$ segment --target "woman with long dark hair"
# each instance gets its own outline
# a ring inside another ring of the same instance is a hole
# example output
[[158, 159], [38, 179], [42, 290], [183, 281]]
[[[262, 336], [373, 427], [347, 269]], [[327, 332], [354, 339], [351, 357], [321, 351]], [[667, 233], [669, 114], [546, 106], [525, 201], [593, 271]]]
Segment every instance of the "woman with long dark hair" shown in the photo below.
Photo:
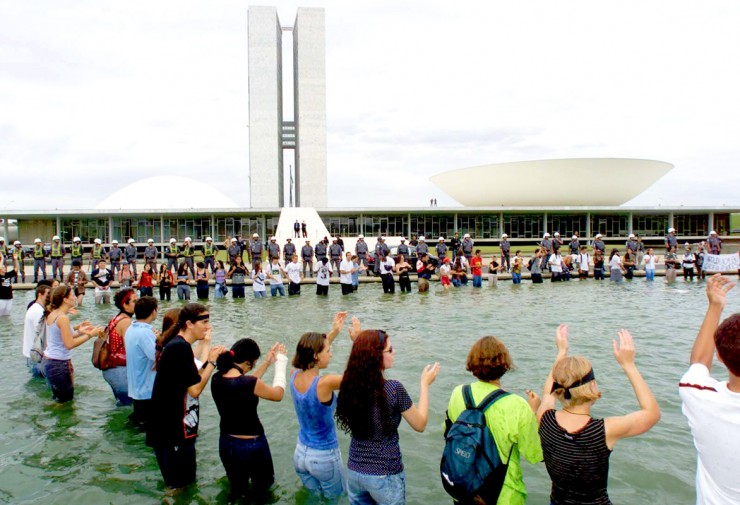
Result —
[[157, 279], [159, 287], [159, 293], [160, 301], [165, 301], [163, 300], [171, 301], [171, 289], [174, 280], [171, 271], [164, 263], [160, 265], [159, 275], [158, 273]]
[[[220, 417], [219, 453], [231, 485], [232, 495], [243, 496], [251, 489], [251, 495], [260, 500], [265, 498], [274, 481], [274, 468], [268, 443], [257, 413], [257, 406], [260, 398], [278, 402], [283, 399], [286, 382], [287, 357], [285, 347], [279, 343], [274, 344], [262, 364], [255, 370], [255, 365], [261, 354], [258, 344], [252, 339], [244, 338], [237, 341], [228, 352], [221, 354], [217, 360], [218, 371], [211, 382], [211, 389]], [[269, 365], [275, 363], [275, 373], [271, 386], [261, 380]]]
[[620, 255], [618, 249], [614, 248], [611, 253], [609, 258], [610, 276], [610, 281], [614, 282], [618, 282], [622, 281], [623, 277], [624, 269]]
[[82, 323], [74, 330], [68, 318], [69, 311], [74, 308], [77, 300], [74, 290], [68, 285], [61, 285], [47, 292], [45, 304], [45, 320], [47, 335], [47, 342], [42, 363], [44, 374], [51, 389], [54, 399], [61, 403], [72, 400], [74, 395], [74, 371], [71, 360], [71, 350], [89, 340], [93, 337], [101, 335], [104, 331], [104, 327], [95, 327], [90, 323], [86, 321]]
[[128, 394], [128, 384], [126, 363], [125, 335], [132, 322], [135, 306], [138, 296], [135, 290], [129, 287], [121, 289], [114, 297], [114, 303], [120, 312], [109, 321], [107, 326], [109, 351], [108, 362], [109, 368], [102, 371], [103, 378], [110, 386], [118, 405], [130, 405], [132, 401]]
[[327, 499], [332, 500], [344, 494], [346, 487], [346, 480], [333, 417], [336, 407], [336, 396], [334, 392], [339, 389], [343, 375], [333, 374], [320, 376], [320, 370], [327, 367], [332, 356], [331, 345], [343, 326], [347, 316], [347, 312], [338, 312], [335, 317], [329, 334], [313, 332], [304, 333], [298, 342], [292, 364], [294, 368], [290, 380], [292, 397], [299, 424], [298, 440], [293, 459], [294, 467], [304, 486], [310, 491]]
[[435, 379], [440, 367], [439, 363], [426, 366], [421, 375], [420, 393], [418, 406], [413, 403], [404, 386], [398, 380], [385, 380], [384, 371], [392, 367], [395, 355], [389, 336], [383, 330], [365, 330], [359, 332], [353, 344], [341, 385], [337, 405], [336, 418], [340, 427], [351, 435], [348, 465], [348, 493], [351, 504], [382, 503], [405, 504], [405, 476], [399, 444], [398, 426], [402, 417], [416, 432], [424, 432], [427, 423], [429, 387]]
[[199, 370], [196, 366], [192, 346], [194, 342], [204, 339], [211, 328], [208, 309], [201, 304], [191, 303], [181, 309], [176, 323], [165, 331], [161, 339], [161, 349], [156, 362], [157, 373], [152, 392], [152, 414], [146, 440], [147, 444], [153, 447], [166, 486], [170, 489], [181, 488], [194, 482], [196, 469], [195, 446], [199, 420], [199, 398], [216, 366], [216, 359], [225, 349], [222, 345], [210, 349], [208, 360]]
[[184, 262], [179, 264], [177, 271], [177, 292], [178, 300], [182, 300], [189, 301], [191, 291], [189, 283], [193, 278], [188, 268], [188, 264]]

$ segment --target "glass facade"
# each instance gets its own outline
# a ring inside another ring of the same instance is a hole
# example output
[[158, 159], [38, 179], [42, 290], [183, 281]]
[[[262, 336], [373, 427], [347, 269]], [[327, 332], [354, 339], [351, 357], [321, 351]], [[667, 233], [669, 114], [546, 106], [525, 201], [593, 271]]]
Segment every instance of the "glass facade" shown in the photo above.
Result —
[[160, 233], [161, 225], [160, 217], [152, 218], [137, 218], [113, 218], [112, 223], [112, 231], [113, 235], [110, 240], [115, 239], [122, 243], [126, 242], [129, 238], [133, 238], [137, 243], [145, 243], [150, 238], [158, 243], [161, 239]]
[[639, 237], [664, 237], [668, 229], [669, 217], [667, 214], [633, 214], [633, 233]]
[[458, 214], [457, 221], [457, 230], [461, 237], [465, 234], [470, 234], [472, 238], [482, 239], [497, 238], [500, 236], [499, 225], [499, 215], [495, 214], [491, 215], [477, 214]]
[[376, 237], [381, 235], [386, 236], [405, 236], [408, 232], [408, 222], [407, 215], [363, 215], [363, 234], [369, 237]]
[[544, 214], [504, 214], [504, 226], [500, 233], [507, 233], [509, 238], [520, 239], [524, 238], [535, 239], [540, 239], [544, 233], [543, 226]]
[[359, 216], [322, 216], [322, 221], [331, 234], [334, 235], [338, 233], [342, 236], [356, 236], [360, 234], [359, 228], [360, 222]]
[[578, 231], [579, 236], [583, 237], [587, 235], [587, 219], [585, 214], [580, 215], [576, 214], [548, 214], [547, 219], [547, 231], [553, 234], [558, 231], [563, 239], [571, 237]]
[[61, 236], [65, 242], [71, 242], [75, 236], [80, 237], [83, 243], [92, 243], [95, 238], [100, 238], [102, 242], [107, 243], [111, 240], [108, 234], [108, 219], [104, 218], [84, 218], [80, 219], [61, 219]]
[[216, 236], [212, 237], [214, 241], [220, 243], [227, 239], [227, 237], [251, 237], [253, 233], [258, 233], [261, 237], [265, 235], [262, 228], [262, 221], [261, 217], [220, 217], [216, 219]]
[[708, 214], [674, 214], [673, 227], [676, 228], [678, 235], [685, 236], [707, 237], [709, 233], [708, 224]]
[[[271, 236], [275, 235], [278, 225], [279, 220], [279, 216], [272, 217], [265, 217], [265, 231], [264, 238], [262, 234], [260, 234], [260, 238], [263, 238], [263, 241], [268, 239]], [[275, 237], [278, 238], [279, 243], [287, 237]]]
[[175, 218], [165, 217], [163, 220], [163, 233], [166, 243], [171, 238], [175, 238], [180, 243], [184, 238], [189, 236], [195, 242], [200, 242], [204, 241], [206, 237], [211, 235], [211, 219], [208, 217], [195, 217]]
[[441, 215], [435, 214], [431, 215], [411, 215], [411, 235], [430, 237], [435, 239], [441, 236], [447, 239], [453, 236], [454, 232], [455, 220], [454, 215]]
[[731, 233], [730, 226], [730, 213], [714, 214], [713, 225], [713, 229], [721, 236], [727, 235]]
[[620, 214], [592, 214], [590, 223], [591, 225], [591, 232], [590, 236], [592, 237], [599, 233], [605, 236], [605, 238], [618, 237], [626, 237], [629, 235], [628, 226], [629, 216]]

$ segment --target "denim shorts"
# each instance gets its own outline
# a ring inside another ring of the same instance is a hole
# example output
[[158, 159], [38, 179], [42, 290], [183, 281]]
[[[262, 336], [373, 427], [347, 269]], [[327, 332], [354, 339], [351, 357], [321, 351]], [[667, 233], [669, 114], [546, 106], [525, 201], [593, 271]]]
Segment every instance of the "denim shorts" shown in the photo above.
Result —
[[267, 440], [264, 434], [254, 439], [244, 439], [233, 437], [227, 434], [221, 434], [219, 440], [219, 454], [231, 485], [232, 494], [243, 495], [248, 491], [257, 496], [265, 496], [274, 482], [274, 469], [271, 454]]
[[110, 386], [119, 406], [131, 405], [132, 401], [128, 394], [127, 366], [117, 366], [112, 368], [102, 371], [103, 378]]
[[384, 505], [405, 505], [405, 472], [393, 475], [371, 475], [359, 473], [349, 469], [347, 473], [347, 478], [349, 501], [351, 505], [371, 505], [375, 504]]
[[42, 363], [43, 368], [48, 384], [51, 388], [54, 399], [61, 403], [72, 400], [74, 396], [74, 392], [73, 375], [74, 371], [71, 360], [60, 360], [44, 357]]
[[294, 454], [293, 463], [296, 472], [307, 489], [318, 494], [323, 494], [325, 498], [332, 499], [343, 495], [346, 491], [346, 482], [340, 449], [336, 448], [323, 450], [310, 448], [298, 441]]

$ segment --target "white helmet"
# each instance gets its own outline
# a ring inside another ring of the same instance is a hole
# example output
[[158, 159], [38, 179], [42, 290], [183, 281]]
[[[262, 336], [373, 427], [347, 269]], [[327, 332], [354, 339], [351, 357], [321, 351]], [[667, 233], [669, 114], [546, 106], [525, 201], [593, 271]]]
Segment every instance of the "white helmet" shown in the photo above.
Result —
[[129, 238], [128, 241], [129, 244], [131, 244], [135, 243], [135, 240], [133, 238]]
[[191, 237], [187, 236], [189, 237], [185, 237], [184, 242], [190, 242], [192, 241]]
[[231, 238], [231, 240], [229, 240], [233, 243], [236, 243], [237, 242], [236, 238]]
[[95, 240], [94, 238], [94, 243], [97, 244], [102, 244], [102, 243], [101, 239], [97, 238]]
[[401, 242], [405, 242], [406, 240], [406, 238], [405, 237], [401, 237], [400, 240]]
[[508, 235], [505, 233], [504, 232], [501, 236], [502, 239], [504, 239], [508, 238]]
[[443, 242], [445, 240], [444, 237], [439, 237], [438, 241]]
[[259, 236], [259, 234], [255, 233], [254, 233], [252, 237], [254, 238], [258, 238]]
[[5, 242], [5, 238], [0, 236], [0, 242]]
[[213, 240], [212, 237], [208, 236], [207, 238], [206, 236], [206, 242], [211, 242]]
[[631, 233], [630, 235], [629, 233], [629, 238], [632, 239], [637, 237], [635, 235]]
[[543, 238], [546, 238], [550, 236], [551, 235], [547, 232], [545, 232]]
[[171, 243], [176, 243], [176, 239], [174, 238], [172, 238], [168, 241]]
[[14, 240], [14, 245], [21, 245], [21, 242], [17, 240], [15, 242]]
[[560, 233], [559, 232], [555, 232], [554, 235], [556, 236], [560, 236]]
[[[270, 241], [276, 241], [276, 237], [272, 236], [270, 237]], [[333, 239], [336, 240], [336, 239], [337, 238]]]
[[81, 242], [81, 241], [80, 237], [77, 237], [77, 236], [73, 238], [73, 242]]
[[41, 239], [40, 238], [36, 238], [34, 241], [34, 243], [42, 243]]
[[364, 238], [364, 236], [363, 235], [359, 235], [358, 238], [358, 240], [363, 240]]
[[[55, 241], [59, 241], [60, 239], [60, 237], [56, 235], [54, 235], [52, 240]], [[4, 241], [4, 238], [1, 239], [3, 240], [0, 240], [1, 241]]]
[[575, 235], [573, 235], [572, 238], [572, 240], [576, 240], [579, 238]]
[[598, 239], [602, 237], [602, 234], [598, 233], [595, 237], [595, 239]]
[[425, 241], [425, 237], [424, 236], [420, 236], [418, 240], [423, 242]]
[[[118, 241], [114, 239], [114, 240], [111, 241], [111, 244], [116, 245], [119, 243]], [[96, 242], [97, 244], [97, 241]]]
[[379, 239], [377, 240], [384, 241], [385, 239], [385, 237], [381, 236], [377, 238]]
[[150, 243], [154, 243], [154, 240], [150, 238], [147, 242]]
[[675, 228], [672, 227], [668, 229], [668, 233], [674, 233], [676, 232]]
[[466, 233], [464, 236], [464, 238], [470, 238], [470, 234]]
[[710, 233], [710, 235], [717, 235], [717, 232], [714, 230], [713, 229]]

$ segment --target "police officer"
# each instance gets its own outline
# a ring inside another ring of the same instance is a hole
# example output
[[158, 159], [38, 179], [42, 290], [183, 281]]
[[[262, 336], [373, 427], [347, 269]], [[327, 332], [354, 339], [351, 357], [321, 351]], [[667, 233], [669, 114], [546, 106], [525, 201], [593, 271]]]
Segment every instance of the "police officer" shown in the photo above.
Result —
[[380, 264], [387, 255], [390, 254], [390, 250], [388, 246], [385, 242], [385, 238], [381, 236], [382, 237], [378, 237], [374, 252], [375, 261], [374, 266], [374, 271], [376, 275], [380, 275]]
[[270, 261], [275, 258], [280, 259], [280, 247], [276, 240], [276, 236], [271, 236], [267, 248]]
[[358, 240], [355, 247], [355, 253], [358, 257], [358, 261], [366, 267], [368, 266], [367, 253], [368, 255], [368, 246], [364, 239], [364, 235], [359, 235]]
[[203, 248], [203, 252], [204, 262], [206, 270], [210, 267], [211, 271], [211, 275], [215, 273], [215, 256], [218, 252], [218, 248], [213, 242], [212, 237], [208, 236], [205, 241]]
[[10, 250], [7, 246], [5, 242], [5, 238], [4, 237], [0, 237], [0, 260], [2, 260], [2, 263], [5, 264], [9, 263], [8, 259], [10, 256]]
[[315, 256], [317, 262], [321, 262], [323, 259], [327, 257], [327, 247], [325, 242], [321, 241], [320, 240], [314, 248]]
[[195, 278], [194, 260], [195, 250], [192, 245], [192, 241], [191, 237], [186, 237], [183, 242], [181, 247], [179, 256], [183, 258], [183, 262], [187, 265], [191, 272], [192, 277]]
[[137, 271], [136, 262], [138, 254], [137, 248], [135, 244], [135, 240], [132, 238], [128, 238], [128, 244], [124, 251], [125, 258], [131, 266], [132, 276], [133, 274], [133, 280], [136, 280], [138, 278]]
[[[511, 245], [508, 240], [508, 236], [505, 232], [501, 236], [500, 248], [502, 261], [501, 260], [502, 266], [506, 272], [509, 272], [511, 267], [510, 260], [510, 253]], [[453, 259], [455, 253], [453, 249]]]
[[672, 227], [668, 229], [668, 233], [665, 238], [665, 246], [667, 251], [670, 251], [672, 247], [676, 247], [677, 251], [677, 241], [676, 232], [675, 228]]
[[50, 255], [51, 255], [52, 279], [56, 279], [59, 272], [59, 281], [64, 283], [64, 275], [63, 270], [64, 262], [65, 248], [61, 241], [60, 237], [55, 235], [52, 240]]
[[541, 269], [544, 270], [549, 268], [549, 258], [553, 252], [553, 243], [551, 239], [551, 235], [546, 231], [540, 244], [544, 251], [541, 263]]
[[452, 251], [452, 259], [453, 263], [456, 258], [457, 252], [460, 247], [461, 243], [459, 237], [459, 233], [455, 232], [453, 237], [450, 242], [450, 247]]
[[235, 264], [235, 259], [237, 256], [241, 256], [241, 252], [242, 252], [241, 248], [238, 244], [237, 238], [230, 238], [230, 245], [227, 250], [229, 261], [231, 265]]
[[286, 262], [290, 260], [295, 253], [296, 255], [296, 246], [292, 243], [292, 239], [290, 237], [286, 239], [286, 243], [283, 247], [283, 256]]
[[417, 258], [422, 258], [420, 257], [424, 254], [428, 254], [428, 245], [426, 244], [425, 237], [421, 235], [418, 239], [418, 244], [417, 242], [416, 250]]
[[38, 273], [40, 269], [42, 271], [44, 281], [47, 278], [45, 269], [46, 265], [46, 252], [44, 248], [43, 243], [39, 237], [34, 240], [34, 247], [32, 252], [34, 260], [33, 264], [34, 276], [34, 283], [38, 283]]
[[721, 253], [722, 245], [722, 241], [718, 235], [716, 231], [712, 230], [707, 240], [710, 254], [714, 255], [718, 255]]
[[592, 247], [595, 254], [596, 249], [597, 250], [601, 251], [602, 254], [605, 258], [605, 244], [602, 239], [603, 238], [602, 234], [598, 233], [597, 233], [592, 244]]
[[121, 261], [123, 258], [123, 250], [119, 246], [119, 242], [116, 240], [111, 240], [111, 247], [108, 253], [108, 255], [110, 262], [110, 269], [113, 276], [117, 279], [117, 272], [119, 272], [121, 268]]
[[91, 257], [90, 255], [91, 263], [90, 265], [92, 270], [97, 269], [99, 261], [105, 259], [106, 252], [105, 248], [103, 248], [101, 239], [95, 237], [93, 247], [91, 250]]
[[463, 253], [468, 261], [469, 263], [471, 260], [473, 255], [473, 251], [474, 243], [469, 234], [466, 232], [461, 243], [461, 248], [463, 249]]
[[154, 245], [154, 240], [150, 238], [147, 242], [147, 246], [144, 251], [145, 264], [151, 264], [152, 268], [152, 272], [156, 272], [157, 268], [157, 260], [159, 253], [157, 249]]
[[303, 274], [306, 278], [306, 269], [308, 266], [309, 276], [313, 278], [313, 263], [314, 249], [310, 244], [310, 240], [307, 239], [304, 245], [301, 250], [301, 256], [303, 264]]
[[334, 273], [339, 271], [339, 265], [342, 260], [341, 258], [342, 254], [342, 246], [338, 242], [339, 238], [333, 236], [332, 243], [329, 247], [329, 253], [330, 259]]
[[263, 245], [259, 239], [259, 235], [256, 233], [254, 233], [250, 242], [248, 251], [250, 260], [252, 265], [253, 270], [257, 262], [262, 260]]
[[444, 237], [439, 237], [437, 245], [435, 247], [436, 252], [439, 259], [439, 265], [441, 265], [443, 260], [446, 256], [447, 248]]
[[626, 248], [631, 252], [633, 258], [636, 258], [639, 247], [637, 240], [637, 238], [634, 234], [630, 234], [625, 244]]
[[401, 237], [400, 242], [401, 242], [397, 249], [398, 256], [399, 255], [403, 255], [406, 260], [410, 263], [410, 251], [409, 246], [405, 243], [406, 241], [405, 237]]
[[83, 264], [82, 259], [84, 251], [82, 246], [80, 237], [76, 236], [73, 239], [73, 243], [70, 249], [71, 261], [78, 260], [81, 266]]
[[167, 261], [167, 270], [172, 272], [177, 270], [177, 259], [179, 254], [179, 250], [176, 244], [176, 239], [172, 237], [169, 241], [169, 245], [165, 247], [164, 255]]
[[20, 241], [14, 241], [14, 247], [12, 251], [15, 268], [15, 282], [18, 283], [18, 275], [20, 272], [21, 278], [21, 282], [25, 283], [25, 267], [24, 262], [25, 252]]

